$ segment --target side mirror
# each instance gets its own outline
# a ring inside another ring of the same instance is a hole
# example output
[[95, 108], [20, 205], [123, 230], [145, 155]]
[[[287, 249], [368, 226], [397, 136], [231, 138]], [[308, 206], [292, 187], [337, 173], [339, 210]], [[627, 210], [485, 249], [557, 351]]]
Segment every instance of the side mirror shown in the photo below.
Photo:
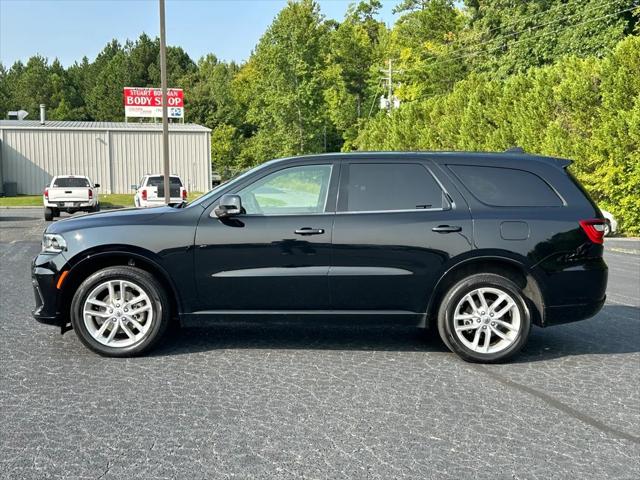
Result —
[[100, 184], [96, 183], [95, 185], [94, 183], [94, 188], [100, 188]]
[[136, 184], [131, 184], [130, 187], [131, 189], [136, 190], [140, 187]]
[[213, 211], [216, 217], [221, 218], [226, 218], [241, 214], [242, 210], [242, 204], [240, 195], [234, 195], [228, 194], [222, 196], [218, 205]]

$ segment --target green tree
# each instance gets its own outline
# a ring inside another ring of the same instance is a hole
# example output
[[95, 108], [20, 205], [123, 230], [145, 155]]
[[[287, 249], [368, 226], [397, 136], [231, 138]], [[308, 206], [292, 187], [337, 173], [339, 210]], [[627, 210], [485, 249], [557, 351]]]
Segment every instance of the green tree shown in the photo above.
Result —
[[323, 131], [330, 123], [327, 119], [323, 96], [323, 77], [325, 52], [328, 47], [328, 29], [314, 0], [302, 0], [298, 2], [290, 1], [278, 15], [260, 40], [253, 54], [245, 67], [246, 71], [234, 85], [239, 89], [238, 99], [247, 106], [246, 118], [257, 130], [247, 143], [245, 163], [254, 164], [273, 157], [323, 151], [325, 147]]
[[471, 16], [470, 27], [463, 46], [458, 53], [459, 60], [467, 62], [477, 71], [494, 72], [503, 77], [515, 73], [525, 72], [528, 68], [552, 63], [561, 57], [570, 55], [587, 56], [603, 56], [612, 50], [618, 42], [633, 31], [635, 23], [628, 0], [494, 0], [490, 1], [468, 0], [464, 2]]
[[344, 149], [350, 149], [360, 127], [361, 119], [368, 114], [368, 99], [376, 94], [375, 84], [371, 85], [372, 65], [380, 64], [381, 56], [379, 41], [384, 34], [385, 25], [374, 18], [382, 4], [377, 0], [372, 0], [350, 5], [344, 20], [329, 33], [329, 45], [326, 61], [325, 79], [326, 87], [324, 94], [327, 105], [328, 115], [341, 138], [338, 142], [344, 141]]
[[396, 78], [399, 84], [394, 93], [402, 100], [414, 100], [450, 90], [455, 82], [463, 78], [467, 70], [464, 62], [451, 61], [452, 52], [454, 52], [465, 24], [465, 17], [452, 0], [405, 0], [394, 11], [404, 14], [398, 19], [391, 32], [388, 57], [395, 60], [395, 68], [400, 71]]

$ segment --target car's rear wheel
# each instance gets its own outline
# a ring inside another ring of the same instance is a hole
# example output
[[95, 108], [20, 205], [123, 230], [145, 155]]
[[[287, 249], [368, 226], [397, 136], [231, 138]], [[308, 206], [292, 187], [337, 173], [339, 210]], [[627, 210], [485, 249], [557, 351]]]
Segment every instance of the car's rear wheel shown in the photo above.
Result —
[[93, 351], [106, 356], [121, 357], [138, 355], [152, 348], [162, 337], [170, 321], [170, 304], [164, 289], [152, 275], [145, 271], [134, 267], [124, 266], [116, 266], [103, 269], [89, 276], [80, 286], [74, 296], [71, 307], [71, 318], [72, 324], [80, 340]]
[[52, 208], [46, 207], [45, 206], [44, 213], [44, 217], [45, 221], [52, 221], [54, 217], [54, 213]]
[[517, 353], [526, 343], [531, 325], [529, 311], [522, 291], [514, 282], [507, 278], [496, 274], [476, 274], [460, 281], [451, 287], [445, 296], [439, 309], [438, 326], [440, 334], [445, 344], [455, 353], [465, 360], [474, 362], [493, 363], [503, 361]]

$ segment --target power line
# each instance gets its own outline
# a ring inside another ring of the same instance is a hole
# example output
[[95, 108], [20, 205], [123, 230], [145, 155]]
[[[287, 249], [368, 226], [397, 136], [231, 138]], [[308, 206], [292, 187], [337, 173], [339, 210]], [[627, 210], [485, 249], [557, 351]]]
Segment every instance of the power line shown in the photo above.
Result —
[[[485, 45], [497, 41], [503, 41], [508, 38], [520, 35], [520, 34], [530, 32], [563, 21], [565, 21], [576, 16], [617, 3], [620, 0], [607, 0], [602, 3], [592, 7], [552, 21], [540, 24], [537, 24], [531, 27], [502, 36], [493, 38], [477, 44], [470, 45], [453, 50], [449, 53], [454, 53], [461, 52]], [[551, 10], [544, 12], [539, 13], [549, 13]], [[492, 30], [495, 30], [502, 27], [498, 27]], [[569, 3], [563, 5], [569, 5]], [[492, 32], [490, 31], [486, 33]]]
[[[566, 7], [577, 5], [584, 2], [584, 0], [576, 0], [572, 2], [563, 3], [554, 7], [550, 9], [541, 11], [537, 13], [526, 16], [529, 20], [537, 17], [541, 15], [546, 15]], [[513, 26], [519, 22], [516, 21], [509, 23], [492, 28], [485, 32], [478, 32], [479, 35], [492, 33], [494, 31]], [[603, 6], [609, 3], [614, 3], [621, 0], [604, 0], [599, 6]]]
[[[612, 13], [574, 24], [561, 27], [550, 32], [542, 32], [536, 35], [509, 43], [510, 47], [526, 41], [528, 41], [548, 35], [557, 33], [568, 28], [575, 27], [613, 16], [633, 10], [637, 7], [635, 6]], [[475, 52], [463, 55], [456, 56], [448, 59], [441, 59], [428, 65], [435, 66], [451, 62], [457, 60], [468, 58], [489, 53], [503, 47], [500, 44], [499, 46], [490, 48], [483, 51]]]

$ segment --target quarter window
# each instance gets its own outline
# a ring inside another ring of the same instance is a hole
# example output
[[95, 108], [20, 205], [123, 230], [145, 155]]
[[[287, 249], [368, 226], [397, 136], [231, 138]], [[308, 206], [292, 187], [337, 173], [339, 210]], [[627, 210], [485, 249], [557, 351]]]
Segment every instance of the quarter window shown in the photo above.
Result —
[[257, 181], [238, 192], [241, 197], [244, 208], [247, 214], [269, 215], [288, 214], [311, 214], [324, 212], [327, 198], [331, 174], [331, 165], [310, 165], [287, 168], [273, 173]]
[[529, 207], [554, 207], [563, 205], [562, 201], [551, 187], [540, 177], [530, 172], [517, 169], [480, 166], [458, 165], [449, 165], [450, 168], [476, 198], [487, 205], [496, 206]]
[[346, 173], [343, 177], [340, 195], [340, 211], [358, 212], [369, 211], [420, 210], [435, 208], [442, 208], [444, 201], [442, 189], [427, 169], [422, 164], [392, 163], [385, 164], [381, 163], [359, 164], [349, 164]]

